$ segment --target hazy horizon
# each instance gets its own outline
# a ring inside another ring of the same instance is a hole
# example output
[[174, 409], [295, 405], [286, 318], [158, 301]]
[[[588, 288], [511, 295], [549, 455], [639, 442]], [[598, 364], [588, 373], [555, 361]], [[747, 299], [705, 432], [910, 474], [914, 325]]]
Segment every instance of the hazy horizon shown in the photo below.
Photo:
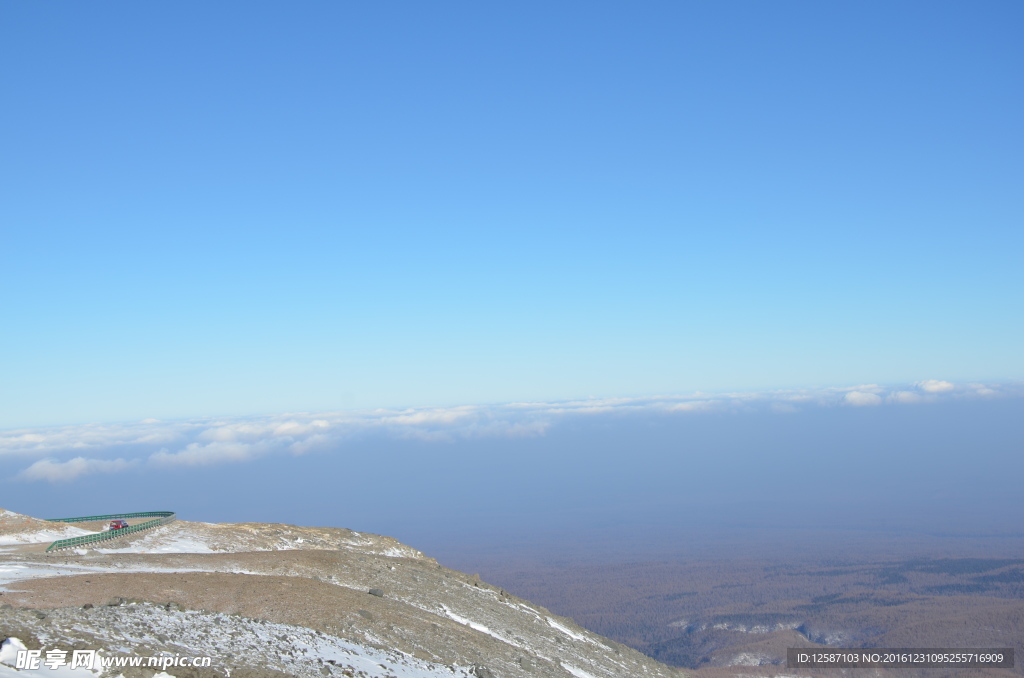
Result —
[[175, 510], [183, 520], [281, 522], [337, 526], [394, 536], [422, 549], [458, 553], [495, 551], [505, 545], [608, 557], [632, 550], [650, 555], [679, 552], [678, 539], [708, 543], [742, 538], [754, 543], [772, 533], [797, 542], [799, 534], [863, 532], [1000, 539], [1024, 537], [1018, 518], [1024, 508], [1015, 480], [1024, 469], [1019, 449], [1024, 419], [1024, 399], [1018, 384], [960, 385], [935, 380], [897, 387], [864, 386], [816, 390], [638, 399], [620, 399], [413, 410], [328, 413], [44, 428], [0, 433], [0, 453], [8, 470], [1, 482], [4, 508], [48, 518], [136, 510]]

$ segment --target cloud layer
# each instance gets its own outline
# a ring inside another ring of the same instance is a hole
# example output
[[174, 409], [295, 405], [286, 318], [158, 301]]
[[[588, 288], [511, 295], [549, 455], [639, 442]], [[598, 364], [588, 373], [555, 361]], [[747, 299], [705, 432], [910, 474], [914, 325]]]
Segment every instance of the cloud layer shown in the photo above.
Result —
[[1024, 396], [1024, 386], [1017, 384], [959, 384], [933, 379], [895, 388], [873, 385], [816, 389], [635, 398], [590, 399], [573, 401], [367, 411], [300, 413], [248, 418], [202, 419], [164, 422], [150, 419], [135, 423], [101, 424], [0, 431], [0, 457], [9, 470], [21, 462], [23, 469], [7, 476], [23, 481], [68, 482], [90, 474], [116, 473], [149, 468], [200, 467], [245, 462], [274, 454], [302, 454], [335, 450], [366, 436], [442, 441], [469, 438], [520, 437], [539, 436], [567, 419], [598, 415], [661, 414], [672, 416], [699, 416], [703, 413], [769, 411], [784, 414], [812, 408], [902, 406], [965, 399]]
[[45, 459], [35, 462], [21, 473], [19, 477], [29, 480], [44, 480], [52, 482], [66, 482], [81, 476], [97, 473], [108, 473], [121, 471], [139, 464], [139, 460], [126, 460], [121, 458], [110, 460], [85, 458], [79, 456], [63, 462], [56, 461], [52, 459]]

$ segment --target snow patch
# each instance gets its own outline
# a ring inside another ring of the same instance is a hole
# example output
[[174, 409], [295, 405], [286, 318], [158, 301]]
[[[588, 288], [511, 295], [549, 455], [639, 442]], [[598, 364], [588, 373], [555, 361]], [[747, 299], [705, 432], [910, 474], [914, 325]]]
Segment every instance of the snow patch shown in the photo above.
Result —
[[209, 543], [193, 537], [181, 536], [169, 538], [158, 533], [149, 533], [142, 538], [131, 542], [120, 548], [99, 548], [95, 550], [101, 553], [215, 553], [214, 549], [210, 548]]
[[596, 645], [601, 646], [601, 644], [581, 634], [575, 632], [563, 625], [555, 621], [550, 618], [546, 618], [547, 623], [553, 628], [562, 632], [563, 633], [576, 640], [587, 642]]
[[[184, 655], [222, 657], [233, 655], [243, 657], [253, 665], [268, 667], [301, 678], [321, 678], [325, 663], [350, 670], [354, 674], [377, 678], [474, 678], [471, 667], [446, 665], [419, 659], [401, 652], [374, 648], [304, 627], [199, 611], [172, 611], [150, 604], [137, 604], [124, 607], [99, 609], [95, 614], [92, 632], [100, 631], [107, 636], [108, 646], [115, 652], [133, 655], [132, 647], [162, 647], [163, 654], [179, 652]], [[41, 667], [41, 672], [16, 671], [0, 665], [0, 678], [43, 678], [95, 678], [87, 672], [62, 673]], [[72, 637], [50, 639], [43, 649], [64, 648], [72, 642]], [[18, 647], [12, 643], [12, 649], [4, 654], [16, 656]], [[166, 643], [160, 640], [160, 636], [174, 638]], [[78, 624], [72, 632], [85, 630]]]
[[57, 540], [93, 534], [92, 532], [71, 526], [67, 526], [62, 528], [52, 529], [47, 529], [3, 535], [0, 535], [0, 545], [22, 545], [27, 544], [50, 543]]
[[592, 674], [572, 665], [560, 661], [560, 665], [567, 671], [577, 678], [596, 678]]
[[486, 626], [470, 620], [454, 613], [442, 604], [442, 609], [447, 616], [453, 620], [459, 623], [469, 627], [475, 630], [488, 635], [507, 644], [520, 647], [517, 643], [514, 643], [495, 632]]
[[775, 662], [770, 656], [758, 653], [745, 652], [737, 655], [731, 660], [730, 665], [737, 666], [759, 666], [770, 665]]
[[23, 642], [18, 638], [13, 637], [4, 641], [0, 647], [0, 663], [7, 664], [11, 666], [15, 666], [17, 656], [17, 652], [26, 650], [27, 649]]
[[442, 605], [442, 609], [447, 616], [453, 620], [459, 623], [489, 635], [496, 637], [499, 637], [486, 626], [470, 620], [468, 618], [462, 617], [454, 613], [445, 606]]

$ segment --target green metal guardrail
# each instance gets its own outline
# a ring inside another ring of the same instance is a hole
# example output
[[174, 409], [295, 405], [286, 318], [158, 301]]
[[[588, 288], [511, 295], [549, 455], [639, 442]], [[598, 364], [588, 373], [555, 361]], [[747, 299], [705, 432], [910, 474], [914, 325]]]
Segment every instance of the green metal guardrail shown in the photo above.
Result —
[[53, 519], [46, 519], [51, 522], [85, 522], [89, 521], [151, 517], [156, 518], [130, 527], [55, 541], [47, 548], [47, 552], [69, 548], [91, 543], [113, 539], [135, 533], [175, 521], [176, 513], [167, 511], [158, 511], [156, 512], [140, 512], [80, 517]]
[[176, 515], [172, 512], [166, 511], [153, 511], [149, 512], [141, 512], [91, 516], [66, 518], [44, 519], [50, 522], [84, 522], [100, 520], [122, 519], [146, 517], [170, 517]]

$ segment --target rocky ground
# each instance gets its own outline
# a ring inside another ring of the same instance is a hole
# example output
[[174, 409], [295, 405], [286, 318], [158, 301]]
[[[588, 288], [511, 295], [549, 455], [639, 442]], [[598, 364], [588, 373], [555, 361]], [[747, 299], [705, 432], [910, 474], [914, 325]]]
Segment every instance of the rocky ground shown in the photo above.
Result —
[[[354, 676], [503, 678], [507, 677], [596, 678], [628, 677], [677, 678], [681, 673], [467, 574], [443, 568], [434, 560], [394, 539], [341, 529], [262, 524], [219, 525], [178, 521], [143, 533], [100, 543], [99, 548], [44, 553], [45, 543], [66, 527], [3, 511], [0, 520], [0, 576], [0, 662], [6, 662], [19, 649], [95, 649], [108, 656], [211, 656], [210, 667], [169, 667], [163, 672], [175, 676]], [[111, 667], [98, 673], [146, 678], [159, 672], [153, 668]], [[35, 675], [0, 663], [0, 678]], [[56, 675], [44, 667], [38, 675]], [[90, 675], [78, 669], [66, 675]]]

